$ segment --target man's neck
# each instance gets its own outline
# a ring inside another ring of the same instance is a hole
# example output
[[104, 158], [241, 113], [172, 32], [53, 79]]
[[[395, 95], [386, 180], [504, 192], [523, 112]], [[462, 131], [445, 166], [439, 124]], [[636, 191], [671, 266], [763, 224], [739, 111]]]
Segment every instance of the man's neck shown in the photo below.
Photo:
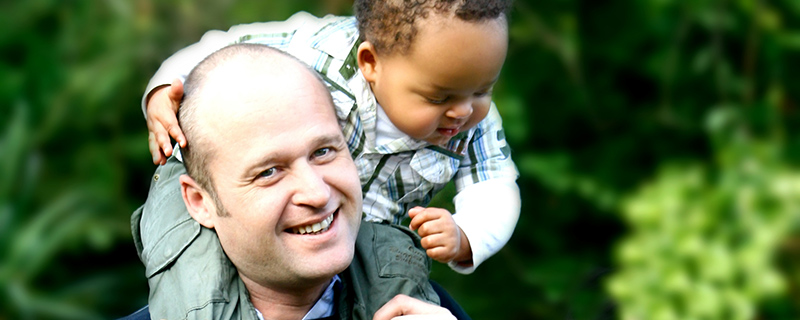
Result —
[[262, 314], [265, 320], [298, 320], [303, 318], [317, 301], [331, 280], [310, 287], [298, 288], [274, 288], [264, 286], [242, 276], [242, 280], [249, 293], [251, 302], [256, 309]]

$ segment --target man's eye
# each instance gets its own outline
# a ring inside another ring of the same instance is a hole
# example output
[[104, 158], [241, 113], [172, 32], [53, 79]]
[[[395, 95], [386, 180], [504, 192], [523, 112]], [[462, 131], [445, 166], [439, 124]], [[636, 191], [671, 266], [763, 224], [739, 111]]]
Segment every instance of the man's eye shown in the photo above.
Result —
[[313, 156], [316, 157], [321, 157], [326, 155], [331, 152], [331, 149], [329, 148], [322, 148], [315, 151], [314, 150]]
[[260, 174], [259, 172], [259, 177], [265, 177], [267, 178], [272, 176], [276, 173], [276, 169], [274, 167], [263, 171]]

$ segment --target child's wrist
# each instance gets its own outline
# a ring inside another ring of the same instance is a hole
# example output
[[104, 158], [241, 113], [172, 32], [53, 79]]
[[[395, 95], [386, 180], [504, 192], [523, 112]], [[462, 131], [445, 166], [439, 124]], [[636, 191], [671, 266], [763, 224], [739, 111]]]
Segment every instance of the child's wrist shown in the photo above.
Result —
[[469, 240], [466, 235], [460, 227], [458, 227], [460, 232], [460, 244], [458, 254], [454, 257], [453, 261], [460, 266], [467, 267], [472, 266], [473, 264], [471, 245], [470, 246]]
[[474, 264], [471, 258], [470, 260], [460, 261], [454, 261], [454, 262], [458, 267], [467, 268], [472, 267]]

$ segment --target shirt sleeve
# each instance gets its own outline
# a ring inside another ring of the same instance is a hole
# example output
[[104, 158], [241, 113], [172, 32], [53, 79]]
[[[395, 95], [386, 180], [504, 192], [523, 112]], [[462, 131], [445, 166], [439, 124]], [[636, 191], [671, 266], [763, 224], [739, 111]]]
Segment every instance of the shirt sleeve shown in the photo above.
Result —
[[505, 134], [502, 127], [502, 120], [493, 102], [486, 117], [475, 127], [473, 135], [469, 142], [465, 157], [461, 161], [455, 176], [455, 182], [456, 188], [459, 192], [469, 185], [496, 178], [507, 177], [517, 178], [518, 174], [516, 167], [511, 158], [511, 150], [505, 139]]
[[452, 262], [448, 264], [454, 271], [464, 274], [471, 274], [483, 262], [503, 248], [510, 238], [519, 218], [521, 202], [518, 187], [514, 178], [505, 177], [493, 179], [470, 185], [455, 196], [454, 200], [456, 212], [453, 218], [469, 240], [473, 254], [471, 266], [465, 266]]
[[158, 87], [171, 84], [173, 80], [177, 78], [184, 81], [193, 68], [210, 54], [228, 45], [243, 42], [261, 43], [281, 49], [287, 45], [296, 31], [305, 24], [316, 22], [317, 18], [305, 12], [301, 12], [294, 15], [285, 21], [273, 22], [266, 22], [238, 25], [231, 28], [227, 31], [214, 30], [206, 32], [198, 42], [178, 51], [163, 62], [157, 72], [151, 79], [146, 87], [141, 103], [143, 111], [146, 117], [146, 106], [147, 98], [152, 90]]
[[457, 194], [454, 199], [456, 212], [454, 219], [469, 240], [473, 254], [473, 265], [464, 266], [451, 262], [450, 267], [459, 273], [468, 274], [473, 272], [477, 266], [500, 250], [509, 240], [513, 232], [520, 214], [520, 198], [519, 189], [515, 181], [518, 176], [518, 172], [510, 156], [510, 148], [506, 141], [502, 126], [502, 120], [493, 102], [486, 118], [477, 125], [465, 158], [461, 163], [455, 178]]

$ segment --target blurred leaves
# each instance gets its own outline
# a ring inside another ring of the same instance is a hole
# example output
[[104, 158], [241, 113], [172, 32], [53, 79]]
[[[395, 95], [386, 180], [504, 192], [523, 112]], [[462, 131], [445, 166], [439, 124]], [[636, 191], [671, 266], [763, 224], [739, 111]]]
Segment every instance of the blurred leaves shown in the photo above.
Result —
[[[141, 117], [136, 108], [136, 94], [122, 89], [130, 85], [140, 57], [134, 28], [130, 28], [131, 12], [124, 12], [129, 3], [102, 4], [31, 1], [4, 5], [4, 28], [19, 32], [5, 32], [0, 38], [1, 64], [0, 115], [0, 271], [0, 318], [27, 319], [98, 319], [108, 317], [108, 313], [123, 314], [146, 301], [142, 296], [108, 301], [109, 293], [135, 287], [146, 290], [141, 274], [143, 269], [135, 264], [135, 254], [130, 245], [129, 214], [141, 200], [130, 195], [127, 175], [146, 168], [146, 150], [141, 150], [141, 143], [133, 150], [120, 150], [120, 141], [131, 139], [144, 140], [143, 130], [126, 130], [125, 118]], [[131, 186], [146, 189], [145, 176]], [[130, 274], [120, 273], [109, 279], [107, 269]], [[89, 32], [98, 27], [105, 32]]]
[[759, 304], [765, 297], [785, 292], [786, 281], [774, 263], [779, 246], [800, 216], [800, 172], [786, 168], [781, 161], [782, 147], [780, 138], [756, 139], [749, 134], [743, 118], [738, 116], [739, 108], [722, 108], [711, 111], [709, 118], [709, 128], [715, 141], [717, 160], [708, 166], [697, 163], [666, 164], [653, 181], [645, 184], [624, 203], [622, 210], [632, 230], [617, 247], [619, 270], [608, 282], [608, 288], [619, 301], [621, 319], [754, 319]]
[[[797, 212], [800, 149], [798, 109], [800, 78], [793, 72], [800, 69], [800, 2], [793, 0], [751, 0], [539, 1], [517, 0], [511, 13], [509, 54], [494, 94], [519, 171], [523, 208], [516, 232], [507, 246], [470, 276], [460, 275], [437, 263], [432, 274], [475, 319], [607, 319], [611, 318], [796, 319], [800, 313], [800, 253]], [[147, 285], [130, 239], [129, 214], [144, 201], [152, 172], [140, 102], [143, 87], [162, 60], [180, 48], [197, 41], [205, 31], [253, 21], [283, 20], [302, 9], [315, 14], [349, 14], [350, 1], [222, 1], [146, 0], [70, 1], [30, 0], [0, 3], [0, 98], [0, 319], [75, 319], [114, 318], [146, 305]], [[435, 205], [447, 206], [454, 191], [446, 189]]]

